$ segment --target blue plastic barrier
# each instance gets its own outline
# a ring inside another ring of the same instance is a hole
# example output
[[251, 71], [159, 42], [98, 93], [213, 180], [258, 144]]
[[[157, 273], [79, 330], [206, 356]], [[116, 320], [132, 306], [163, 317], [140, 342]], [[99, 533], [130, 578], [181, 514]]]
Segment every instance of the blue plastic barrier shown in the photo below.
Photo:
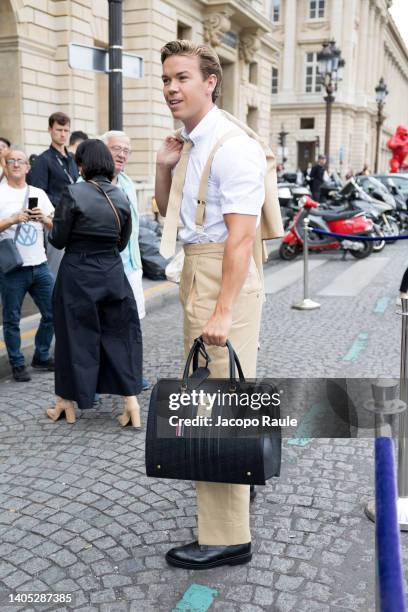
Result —
[[381, 437], [375, 440], [375, 475], [376, 509], [375, 529], [376, 533], [378, 596], [380, 607], [380, 612], [406, 612], [400, 542], [400, 532], [397, 513], [397, 502], [398, 496], [397, 489], [393, 438]]
[[331, 236], [336, 238], [352, 240], [371, 241], [377, 241], [375, 242], [384, 241], [394, 241], [399, 240], [408, 239], [408, 235], [388, 236], [365, 236], [346, 234], [328, 232], [324, 230], [318, 228], [314, 228], [310, 227], [310, 230], [320, 235]]

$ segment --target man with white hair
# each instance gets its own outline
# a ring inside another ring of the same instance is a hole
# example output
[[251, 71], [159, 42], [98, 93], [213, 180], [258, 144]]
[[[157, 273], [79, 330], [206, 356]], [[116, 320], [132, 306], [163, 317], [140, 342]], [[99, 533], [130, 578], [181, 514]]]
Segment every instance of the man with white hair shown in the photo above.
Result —
[[[145, 303], [142, 282], [142, 275], [143, 273], [139, 245], [139, 219], [137, 199], [135, 187], [133, 181], [125, 172], [125, 166], [131, 153], [130, 140], [124, 131], [111, 130], [102, 135], [101, 139], [108, 147], [112, 155], [115, 167], [114, 178], [112, 183], [118, 186], [127, 196], [131, 205], [132, 225], [132, 233], [128, 244], [125, 250], [121, 252], [122, 259], [126, 275], [132, 288], [135, 298], [140, 319], [144, 318], [145, 314]], [[143, 389], [148, 388], [149, 383], [143, 378]]]
[[124, 131], [111, 130], [102, 135], [101, 139], [108, 147], [112, 155], [115, 166], [115, 173], [112, 183], [118, 186], [127, 196], [131, 204], [132, 222], [132, 233], [127, 247], [121, 254], [126, 274], [135, 296], [140, 320], [145, 316], [145, 308], [144, 297], [142, 287], [142, 270], [139, 246], [139, 218], [136, 192], [134, 184], [130, 177], [125, 174], [124, 169], [131, 153], [130, 140]]

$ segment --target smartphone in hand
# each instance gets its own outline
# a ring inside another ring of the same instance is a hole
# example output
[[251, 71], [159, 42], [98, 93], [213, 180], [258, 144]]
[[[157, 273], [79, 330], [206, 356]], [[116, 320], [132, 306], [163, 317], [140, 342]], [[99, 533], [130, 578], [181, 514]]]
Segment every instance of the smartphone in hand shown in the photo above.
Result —
[[37, 207], [38, 205], [38, 197], [29, 197], [28, 200], [28, 209], [31, 210]]

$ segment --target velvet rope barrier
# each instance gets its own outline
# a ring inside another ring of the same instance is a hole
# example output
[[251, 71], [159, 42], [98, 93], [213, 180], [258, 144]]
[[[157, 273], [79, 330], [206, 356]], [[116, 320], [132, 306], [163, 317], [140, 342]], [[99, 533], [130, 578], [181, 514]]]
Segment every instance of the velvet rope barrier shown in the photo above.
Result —
[[366, 241], [377, 241], [375, 242], [384, 241], [394, 241], [399, 240], [408, 239], [408, 235], [388, 236], [367, 236], [348, 234], [344, 234], [328, 232], [324, 230], [317, 228], [310, 227], [310, 231], [322, 235], [331, 236], [337, 238], [343, 239], [347, 239], [353, 241], [357, 240]]
[[398, 495], [397, 490], [393, 439], [389, 437], [380, 437], [375, 440], [375, 483], [376, 507], [375, 520], [377, 563], [377, 590], [380, 607], [378, 612], [406, 612], [400, 542], [400, 532], [397, 513], [397, 503]]

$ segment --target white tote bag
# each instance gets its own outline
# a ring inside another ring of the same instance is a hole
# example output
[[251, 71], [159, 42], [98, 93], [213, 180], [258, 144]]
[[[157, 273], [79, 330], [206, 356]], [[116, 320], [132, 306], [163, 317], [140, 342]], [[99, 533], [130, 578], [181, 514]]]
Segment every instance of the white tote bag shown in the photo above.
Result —
[[180, 282], [180, 278], [184, 263], [184, 249], [181, 249], [173, 258], [166, 267], [165, 270], [166, 278], [171, 282], [178, 283]]

